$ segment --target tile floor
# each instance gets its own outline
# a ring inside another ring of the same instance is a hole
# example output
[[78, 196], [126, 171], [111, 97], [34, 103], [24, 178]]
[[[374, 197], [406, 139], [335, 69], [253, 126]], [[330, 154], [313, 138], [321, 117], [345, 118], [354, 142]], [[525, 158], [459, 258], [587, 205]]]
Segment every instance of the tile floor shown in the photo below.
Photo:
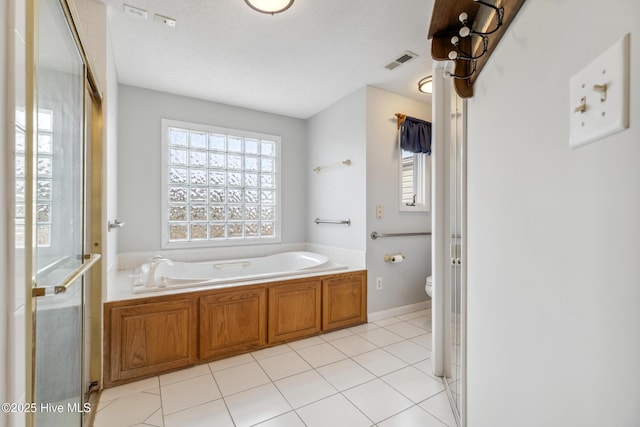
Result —
[[190, 368], [106, 390], [101, 395], [94, 427], [141, 427], [145, 426], [168, 427], [228, 426], [292, 427], [297, 426], [320, 427], [437, 427], [455, 427], [455, 421], [441, 380], [431, 375], [431, 317], [429, 311], [424, 310], [350, 328]]

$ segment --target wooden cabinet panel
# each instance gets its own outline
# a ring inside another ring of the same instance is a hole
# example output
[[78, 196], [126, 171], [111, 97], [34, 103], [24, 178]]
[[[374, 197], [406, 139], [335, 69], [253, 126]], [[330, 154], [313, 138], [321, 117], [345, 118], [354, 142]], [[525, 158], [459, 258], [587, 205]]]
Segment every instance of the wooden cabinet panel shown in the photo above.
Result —
[[200, 298], [200, 359], [210, 359], [229, 354], [256, 349], [266, 345], [266, 335], [265, 331], [266, 317], [266, 290], [262, 288], [250, 290], [239, 290], [223, 293], [218, 293]]
[[325, 331], [366, 322], [367, 318], [367, 299], [366, 272], [361, 272], [353, 274], [322, 280], [322, 287], [323, 314], [322, 321], [322, 330]]
[[111, 308], [109, 317], [111, 326], [109, 337], [110, 381], [113, 382], [140, 377], [158, 372], [187, 366], [197, 361], [197, 308], [194, 300], [181, 299], [178, 300]]
[[269, 305], [268, 340], [269, 344], [291, 340], [316, 334], [320, 332], [321, 322], [321, 284], [319, 280], [305, 282], [299, 282], [291, 284], [273, 286], [269, 288]]
[[198, 291], [177, 295], [168, 295], [105, 303], [104, 314], [104, 387], [110, 387], [204, 362], [266, 347], [271, 345], [366, 322], [366, 270], [302, 279], [297, 279], [226, 289]]

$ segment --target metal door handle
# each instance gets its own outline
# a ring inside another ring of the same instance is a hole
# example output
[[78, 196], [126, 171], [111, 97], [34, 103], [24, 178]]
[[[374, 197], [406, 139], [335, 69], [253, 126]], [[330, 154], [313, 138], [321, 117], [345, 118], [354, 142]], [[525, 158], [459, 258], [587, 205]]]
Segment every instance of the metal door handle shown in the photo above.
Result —
[[[83, 275], [101, 258], [101, 254], [88, 254], [84, 256], [85, 260], [81, 266], [74, 272], [64, 280], [61, 284], [54, 287], [54, 294], [64, 293], [73, 282]], [[39, 288], [37, 287], [32, 289], [32, 296], [36, 297], [45, 296], [45, 288]]]

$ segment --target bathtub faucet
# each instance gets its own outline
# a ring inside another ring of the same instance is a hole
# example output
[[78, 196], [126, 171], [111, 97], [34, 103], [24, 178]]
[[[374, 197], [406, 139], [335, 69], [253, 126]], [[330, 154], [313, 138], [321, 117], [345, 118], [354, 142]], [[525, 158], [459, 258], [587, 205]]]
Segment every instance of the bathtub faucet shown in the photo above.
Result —
[[160, 287], [160, 281], [156, 278], [156, 274], [158, 269], [162, 264], [166, 264], [170, 266], [174, 264], [172, 261], [166, 258], [159, 256], [154, 256], [150, 261], [149, 270], [147, 274], [146, 287]]

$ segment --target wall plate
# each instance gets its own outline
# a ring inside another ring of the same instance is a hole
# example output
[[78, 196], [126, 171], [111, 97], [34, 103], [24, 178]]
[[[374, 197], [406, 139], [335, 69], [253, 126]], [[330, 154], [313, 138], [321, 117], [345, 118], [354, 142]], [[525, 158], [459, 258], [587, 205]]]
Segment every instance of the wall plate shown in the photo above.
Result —
[[629, 127], [629, 55], [630, 33], [626, 35], [571, 78], [570, 83], [570, 147], [575, 148], [598, 140], [621, 131]]

